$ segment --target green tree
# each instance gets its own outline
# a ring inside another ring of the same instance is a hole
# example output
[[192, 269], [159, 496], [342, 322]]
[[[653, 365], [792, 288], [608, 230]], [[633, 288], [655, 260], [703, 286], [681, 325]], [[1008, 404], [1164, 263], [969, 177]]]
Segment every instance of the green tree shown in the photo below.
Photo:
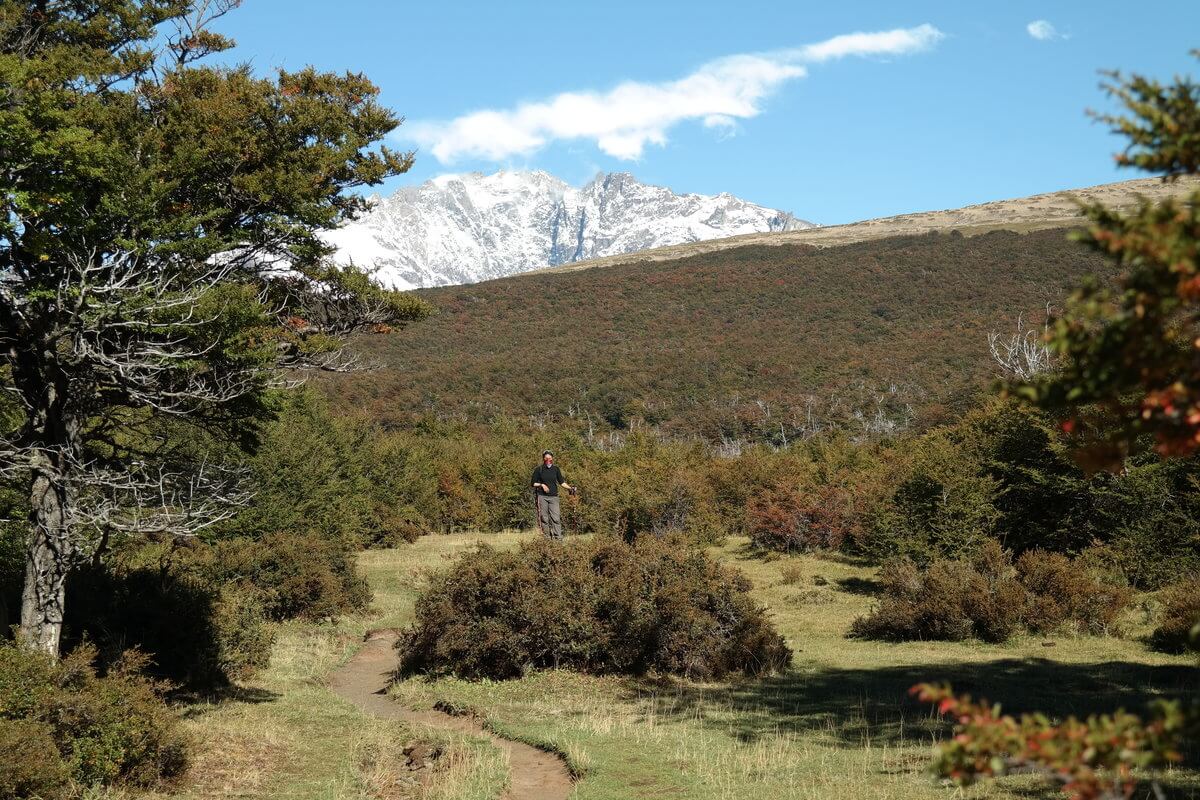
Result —
[[[1053, 321], [1048, 343], [1061, 358], [1062, 368], [1040, 380], [1013, 387], [1017, 392], [1049, 408], [1074, 408], [1082, 419], [1070, 420], [1067, 427], [1105, 433], [1104, 440], [1087, 449], [1098, 467], [1117, 464], [1138, 434], [1153, 434], [1162, 455], [1183, 455], [1200, 450], [1200, 189], [1180, 201], [1142, 202], [1132, 213], [1122, 213], [1096, 202], [1083, 208], [1091, 225], [1077, 237], [1082, 243], [1119, 263], [1122, 275], [1116, 287], [1092, 279], [1073, 295], [1065, 312]], [[1098, 116], [1130, 141], [1116, 157], [1118, 163], [1160, 175], [1168, 182], [1200, 172], [1200, 85], [1185, 76], [1168, 85], [1137, 75], [1126, 78], [1113, 72], [1107, 90], [1129, 114]], [[1083, 426], [1090, 404], [1107, 413]], [[1117, 435], [1107, 435], [1115, 418]]]
[[363, 75], [281, 71], [272, 79], [257, 78], [247, 66], [202, 66], [197, 62], [232, 45], [208, 25], [240, 3], [233, 0], [0, 0], [0, 335], [0, 386], [17, 400], [21, 418], [0, 444], [0, 474], [26, 487], [30, 520], [21, 613], [22, 638], [50, 653], [58, 652], [66, 577], [73, 563], [94, 554], [113, 533], [154, 531], [188, 535], [225, 517], [247, 498], [241, 473], [230, 464], [223, 440], [251, 446], [256, 422], [268, 412], [267, 390], [280, 382], [281, 370], [351, 368], [343, 337], [364, 329], [381, 331], [424, 315], [427, 307], [412, 297], [380, 291], [359, 271], [333, 268], [318, 233], [361, 211], [364, 201], [345, 191], [408, 170], [412, 157], [377, 145], [399, 119], [377, 103], [377, 90]]
[[[1118, 262], [1124, 271], [1115, 290], [1094, 280], [1080, 289], [1052, 326], [1049, 342], [1062, 358], [1062, 369], [1042, 379], [1010, 388], [1047, 408], [1072, 410], [1079, 418], [1067, 420], [1067, 430], [1086, 427], [1103, 435], [1085, 450], [1097, 467], [1116, 464], [1140, 434], [1153, 434], [1161, 455], [1178, 456], [1200, 451], [1200, 190], [1183, 201], [1144, 202], [1128, 215], [1096, 203], [1084, 209], [1092, 224], [1079, 239]], [[954, 737], [939, 747], [936, 770], [962, 783], [1015, 770], [1036, 769], [1060, 780], [1065, 791], [1075, 798], [1128, 798], [1135, 790], [1137, 770], [1181, 761], [1185, 743], [1200, 738], [1200, 703], [1158, 701], [1149, 720], [1124, 712], [1056, 722], [1042, 714], [1002, 715], [998, 707], [954, 696], [949, 688], [924, 685], [913, 690], [958, 721]], [[1113, 72], [1109, 92], [1125, 107], [1129, 116], [1100, 116], [1130, 140], [1117, 162], [1162, 175], [1165, 181], [1200, 174], [1200, 85], [1185, 77], [1167, 85], [1136, 75], [1126, 79]], [[1199, 623], [1190, 631], [1193, 645], [1200, 636]], [[1086, 407], [1101, 408], [1094, 416]]]

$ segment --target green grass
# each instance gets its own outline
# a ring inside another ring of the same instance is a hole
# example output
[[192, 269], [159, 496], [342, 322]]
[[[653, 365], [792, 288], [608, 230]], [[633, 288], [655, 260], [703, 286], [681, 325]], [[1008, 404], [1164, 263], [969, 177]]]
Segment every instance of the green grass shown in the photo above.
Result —
[[[1126, 621], [1127, 637], [1024, 637], [1002, 646], [973, 643], [879, 643], [844, 639], [844, 631], [873, 601], [874, 569], [841, 559], [759, 557], [739, 539], [712, 552], [745, 572], [797, 654], [786, 675], [703, 684], [672, 679], [597, 677], [551, 670], [508, 682], [408, 679], [392, 689], [396, 700], [424, 709], [441, 699], [472, 709], [495, 732], [562, 752], [581, 779], [573, 796], [579, 800], [841, 798], [901, 799], [1054, 797], [1057, 793], [1030, 777], [987, 783], [963, 792], [936, 784], [926, 772], [931, 744], [946, 733], [926, 709], [908, 699], [906, 689], [919, 680], [951, 679], [957, 687], [1001, 701], [1011, 710], [1042, 708], [1061, 714], [1141, 707], [1152, 697], [1194, 687], [1197, 673], [1190, 659], [1150, 653], [1137, 638], [1152, 626], [1148, 613], [1139, 609]], [[502, 796], [507, 770], [501, 754], [485, 741], [416, 731], [365, 717], [325, 688], [325, 676], [353, 652], [368, 628], [401, 627], [411, 621], [413, 604], [430, 570], [440, 570], [481, 538], [496, 547], [513, 547], [530, 533], [507, 534], [426, 536], [410, 547], [361, 553], [360, 566], [376, 593], [371, 614], [333, 624], [285, 624], [269, 669], [230, 700], [187, 709], [187, 724], [199, 745], [197, 764], [179, 797], [348, 798], [417, 796], [386, 790], [402, 745], [416, 736], [450, 742], [450, 753], [435, 783], [418, 796], [443, 800], [478, 800]], [[1200, 797], [1200, 782], [1192, 771], [1167, 775], [1175, 799]]]
[[[773, 610], [776, 623], [797, 652], [791, 672], [766, 679], [700, 684], [676, 680], [585, 676], [554, 670], [507, 682], [409, 679], [393, 687], [397, 700], [424, 708], [441, 699], [472, 709], [496, 732], [566, 753], [573, 768], [584, 776], [574, 795], [581, 800], [653, 797], [704, 798], [946, 798], [960, 795], [935, 783], [926, 773], [930, 746], [946, 731], [925, 708], [909, 700], [905, 691], [917, 681], [949, 679], [962, 688], [1000, 701], [1013, 710], [1040, 708], [1064, 715], [1142, 706], [1152, 697], [1194, 686], [1195, 671], [1190, 660], [1151, 653], [1135, 638], [1149, 627], [1142, 612], [1128, 619], [1129, 638], [1026, 637], [1002, 646], [973, 643], [884, 643], [848, 640], [843, 636], [853, 619], [871, 607], [875, 570], [844, 561], [808, 557], [762, 559], [736, 539], [713, 553], [743, 570], [754, 581], [756, 597]], [[468, 546], [477, 536], [442, 536], [424, 538], [410, 551], [368, 553], [370, 572], [396, 580], [445, 563], [447, 556]], [[983, 784], [966, 792], [969, 797], [1026, 797], [1044, 790], [1032, 777]], [[1200, 796], [1200, 786], [1191, 772], [1168, 776], [1184, 797]], [[487, 536], [496, 546], [514, 546], [519, 535]]]
[[[362, 553], [361, 564], [375, 591], [371, 613], [330, 624], [289, 623], [281, 625], [269, 668], [221, 701], [186, 707], [185, 723], [196, 746], [196, 758], [183, 786], [170, 796], [181, 798], [253, 797], [304, 800], [422, 797], [432, 800], [487, 800], [498, 797], [507, 783], [507, 767], [502, 753], [482, 738], [411, 729], [402, 724], [371, 718], [327, 689], [326, 676], [355, 652], [367, 630], [399, 624], [410, 612], [421, 567], [410, 558], [413, 550]], [[448, 748], [431, 785], [422, 790], [395, 785], [395, 777], [404, 775], [403, 745], [415, 739], [437, 742]], [[435, 547], [422, 550], [422, 559], [436, 563]]]

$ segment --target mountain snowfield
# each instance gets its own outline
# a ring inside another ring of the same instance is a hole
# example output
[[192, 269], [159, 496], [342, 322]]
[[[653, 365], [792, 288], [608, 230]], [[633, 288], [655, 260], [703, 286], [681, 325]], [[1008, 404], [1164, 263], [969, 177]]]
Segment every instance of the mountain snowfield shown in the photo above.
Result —
[[753, 204], [726, 193], [715, 195], [677, 194], [666, 188], [642, 183], [628, 173], [600, 174], [583, 188], [576, 188], [543, 171], [502, 171], [488, 176], [478, 173], [444, 175], [376, 201], [371, 211], [356, 221], [326, 234], [327, 240], [338, 249], [335, 259], [369, 269], [383, 286], [400, 289], [470, 283], [586, 259], [751, 233], [795, 230], [816, 227], [787, 213]]

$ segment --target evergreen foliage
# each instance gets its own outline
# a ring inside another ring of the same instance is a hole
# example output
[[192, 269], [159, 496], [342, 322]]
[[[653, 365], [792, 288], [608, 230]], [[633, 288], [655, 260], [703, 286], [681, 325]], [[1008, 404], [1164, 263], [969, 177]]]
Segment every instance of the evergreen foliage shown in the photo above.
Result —
[[[1152, 434], [1160, 455], [1188, 456], [1200, 448], [1200, 196], [1198, 191], [1182, 202], [1143, 203], [1127, 215], [1098, 205], [1084, 208], [1092, 224], [1079, 238], [1123, 269], [1116, 290], [1092, 280], [1077, 291], [1065, 312], [1052, 322], [1049, 343], [1062, 359], [1061, 370], [1009, 389], [1048, 408], [1067, 409], [1073, 415], [1063, 426], [1079, 436], [1079, 453], [1090, 468], [1117, 467], [1142, 434]], [[1003, 715], [997, 706], [954, 695], [950, 687], [923, 685], [913, 691], [957, 720], [954, 737], [939, 745], [935, 770], [961, 784], [1014, 771], [1037, 770], [1057, 777], [1073, 798], [1130, 797], [1137, 786], [1138, 770], [1175, 764], [1200, 736], [1200, 699], [1159, 701], [1145, 718], [1124, 712], [1056, 722], [1041, 714]], [[1109, 91], [1124, 107], [1127, 114], [1101, 116], [1129, 140], [1117, 162], [1162, 174], [1165, 181], [1200, 172], [1200, 86], [1183, 76], [1166, 85], [1137, 75], [1127, 79], [1114, 72]], [[1171, 616], [1158, 631], [1158, 641], [1179, 642], [1193, 610], [1194, 585], [1184, 584], [1191, 593], [1186, 603], [1169, 594]], [[1162, 532], [1174, 547], [1180, 537], [1178, 532], [1142, 530], [1140, 540], [1152, 545]], [[1186, 635], [1191, 647], [1200, 646], [1200, 625], [1194, 623]], [[1195, 531], [1195, 516], [1183, 521], [1188, 539]]]
[[233, 45], [209, 25], [237, 5], [237, 0], [92, 0], [51, 4], [0, 0], [0, 83], [9, 89], [0, 112], [0, 175], [4, 205], [0, 220], [0, 389], [19, 399], [16, 423], [0, 432], [0, 477], [19, 480], [29, 500], [30, 534], [21, 621], [23, 637], [50, 653], [58, 652], [66, 577], [72, 567], [103, 550], [110, 535], [125, 533], [194, 533], [227, 516], [246, 498], [244, 482], [223, 441], [252, 448], [257, 423], [270, 413], [265, 394], [281, 368], [342, 370], [353, 365], [342, 349], [343, 336], [358, 331], [382, 332], [428, 312], [421, 300], [377, 289], [361, 272], [333, 268], [319, 233], [362, 211], [365, 201], [348, 191], [408, 170], [412, 156], [377, 145], [400, 120], [377, 102], [378, 91], [362, 74], [328, 75], [309, 68], [258, 79], [248, 66], [202, 66], [198, 61]]
[[[1062, 371], [1013, 389], [1048, 407], [1078, 409], [1079, 419], [1071, 422], [1091, 442], [1085, 450], [1095, 467], [1115, 466], [1139, 433], [1153, 434], [1159, 453], [1184, 456], [1200, 448], [1200, 278], [1200, 190], [1182, 201], [1142, 202], [1136, 210], [1125, 215], [1096, 203], [1083, 209], [1092, 224], [1076, 238], [1120, 268], [1122, 274], [1115, 288], [1095, 279], [1086, 283], [1074, 293], [1066, 311], [1054, 320], [1050, 344], [1063, 359]], [[1161, 174], [1165, 181], [1200, 170], [1200, 85], [1184, 76], [1167, 85], [1138, 75], [1127, 78], [1112, 72], [1108, 91], [1124, 108], [1126, 114], [1099, 117], [1128, 139], [1127, 148], [1117, 156], [1118, 163]], [[1080, 407], [1095, 403], [1102, 412], [1098, 415]]]
[[437, 577], [417, 602], [414, 624], [399, 644], [403, 670], [477, 678], [513, 678], [529, 669], [562, 667], [597, 673], [672, 673], [700, 679], [718, 678], [734, 671], [757, 675], [784, 669], [793, 654], [770, 623], [765, 610], [748, 596], [749, 581], [674, 537], [641, 536], [631, 544], [610, 536], [570, 545], [541, 541], [524, 545], [515, 553], [499, 552], [485, 546], [466, 555]]

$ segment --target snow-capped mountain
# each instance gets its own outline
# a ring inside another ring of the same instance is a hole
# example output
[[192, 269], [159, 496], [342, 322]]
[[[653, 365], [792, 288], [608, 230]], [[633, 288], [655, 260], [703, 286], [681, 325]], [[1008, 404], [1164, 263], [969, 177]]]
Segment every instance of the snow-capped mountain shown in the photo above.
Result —
[[750, 203], [725, 193], [714, 196], [675, 193], [667, 188], [643, 184], [627, 173], [600, 174], [580, 190], [545, 172], [502, 171], [492, 175], [476, 173], [440, 176], [377, 201], [371, 211], [356, 221], [326, 235], [338, 250], [337, 259], [370, 269], [383, 285], [400, 289], [475, 282], [579, 260], [747, 233], [792, 230], [814, 226], [787, 213]]

